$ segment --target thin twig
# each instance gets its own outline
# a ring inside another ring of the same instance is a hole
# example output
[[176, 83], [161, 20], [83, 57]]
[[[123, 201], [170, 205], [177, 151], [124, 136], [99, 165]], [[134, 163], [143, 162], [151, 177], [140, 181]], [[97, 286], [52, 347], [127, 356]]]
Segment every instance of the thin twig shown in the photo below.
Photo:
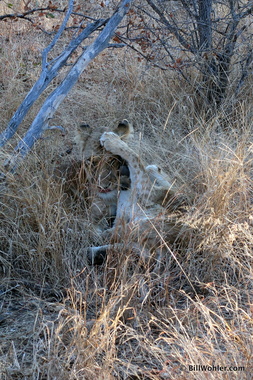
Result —
[[74, 0], [69, 0], [68, 9], [66, 13], [65, 17], [60, 27], [50, 44], [43, 50], [42, 55], [42, 70], [47, 68], [48, 63], [47, 62], [47, 58], [48, 54], [53, 48], [61, 36], [66, 27], [68, 21], [73, 10], [74, 2]]

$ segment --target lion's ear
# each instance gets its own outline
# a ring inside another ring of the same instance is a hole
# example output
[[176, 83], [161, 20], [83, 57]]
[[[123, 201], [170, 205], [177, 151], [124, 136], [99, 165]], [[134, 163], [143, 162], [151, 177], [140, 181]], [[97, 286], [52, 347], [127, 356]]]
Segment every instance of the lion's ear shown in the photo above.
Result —
[[128, 120], [124, 119], [119, 123], [117, 127], [113, 132], [120, 136], [121, 139], [124, 140], [128, 140], [129, 136], [133, 134], [134, 130], [133, 131], [133, 126]]
[[81, 124], [77, 129], [77, 134], [81, 137], [79, 138], [83, 140], [81, 141], [86, 141], [91, 134], [92, 132], [92, 127], [91, 129], [90, 125], [86, 124]]
[[84, 152], [86, 147], [87, 142], [92, 132], [92, 128], [87, 124], [82, 124], [78, 126], [77, 131], [76, 129], [75, 141], [79, 146], [82, 152]]

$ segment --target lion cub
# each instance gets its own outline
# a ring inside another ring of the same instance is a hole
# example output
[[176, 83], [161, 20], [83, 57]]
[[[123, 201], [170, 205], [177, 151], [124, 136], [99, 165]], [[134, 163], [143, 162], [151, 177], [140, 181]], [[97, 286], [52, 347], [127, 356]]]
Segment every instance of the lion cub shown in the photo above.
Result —
[[[137, 153], [128, 145], [126, 137], [133, 132], [129, 130], [130, 123], [126, 119], [113, 131], [104, 131], [93, 146], [97, 146], [106, 162], [109, 163], [111, 159], [117, 157], [119, 164], [119, 168], [125, 168], [116, 170], [115, 180], [118, 175], [118, 185], [116, 193], [110, 199], [114, 206], [115, 218], [112, 228], [107, 230], [104, 235], [110, 240], [114, 240], [115, 234], [118, 236], [131, 236], [132, 242], [132, 246], [140, 252], [146, 251], [148, 256], [148, 251], [162, 244], [158, 237], [161, 231], [169, 242], [174, 242], [178, 235], [179, 229], [174, 217], [168, 217], [166, 214], [168, 204], [172, 204], [175, 199], [175, 192], [166, 174], [161, 171], [156, 165], [149, 165], [145, 167]], [[115, 245], [109, 244], [101, 246], [88, 248], [87, 256], [89, 261], [94, 264], [100, 264], [106, 256], [106, 251], [114, 246], [118, 248], [122, 245], [124, 246], [124, 242]], [[108, 201], [107, 194], [103, 192], [98, 195], [106, 202]], [[122, 178], [127, 177], [127, 186], [122, 185]], [[121, 179], [121, 169], [125, 172]], [[101, 131], [96, 131], [96, 139], [97, 137]], [[120, 125], [121, 133], [118, 133]]]
[[[85, 163], [86, 177], [88, 181], [90, 190], [91, 207], [92, 221], [97, 225], [97, 230], [101, 232], [107, 228], [112, 227], [114, 220], [116, 216], [118, 199], [120, 192], [130, 188], [130, 175], [127, 163], [122, 157], [112, 154], [104, 149], [100, 143], [100, 136], [109, 129], [105, 127], [92, 128], [86, 124], [81, 124], [78, 129], [75, 140], [79, 146]], [[133, 126], [126, 120], [122, 120], [113, 131], [118, 137], [122, 141], [126, 142], [133, 137]]]

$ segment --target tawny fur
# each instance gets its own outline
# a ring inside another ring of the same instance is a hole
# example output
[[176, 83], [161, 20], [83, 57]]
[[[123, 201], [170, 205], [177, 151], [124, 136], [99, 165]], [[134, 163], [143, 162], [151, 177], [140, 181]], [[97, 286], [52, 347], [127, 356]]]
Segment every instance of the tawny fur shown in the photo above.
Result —
[[[120, 236], [131, 236], [131, 240], [135, 248], [141, 252], [145, 250], [148, 252], [161, 244], [160, 233], [162, 233], [169, 243], [175, 242], [179, 235], [179, 231], [181, 227], [177, 222], [174, 214], [168, 215], [167, 205], [171, 203], [176, 207], [175, 198], [175, 191], [172, 186], [167, 175], [155, 165], [144, 166], [139, 156], [127, 143], [129, 136], [133, 135], [133, 130], [128, 121], [124, 119], [114, 131], [105, 131], [99, 136], [102, 130], [100, 129], [95, 132], [85, 127], [83, 136], [82, 149], [84, 149], [84, 154], [87, 154], [87, 140], [93, 141], [92, 146], [90, 144], [88, 148], [96, 154], [100, 153], [109, 160], [113, 157], [117, 157], [129, 171], [129, 187], [117, 186], [117, 194], [113, 193], [101, 196], [99, 195], [106, 203], [109, 196], [111, 204], [114, 205], [115, 219], [113, 227], [104, 231], [104, 236], [106, 241], [120, 241]], [[88, 257], [91, 262], [99, 262], [99, 256], [104, 256], [107, 250], [114, 246], [106, 243], [106, 245], [97, 247], [90, 247], [88, 250]]]

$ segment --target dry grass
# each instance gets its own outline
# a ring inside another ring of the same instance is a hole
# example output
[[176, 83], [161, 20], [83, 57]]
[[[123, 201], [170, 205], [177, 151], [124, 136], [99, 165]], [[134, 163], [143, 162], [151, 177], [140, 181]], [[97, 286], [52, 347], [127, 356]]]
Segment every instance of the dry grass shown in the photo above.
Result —
[[[95, 375], [99, 379], [250, 379], [252, 375], [253, 334], [252, 279], [253, 220], [252, 215], [252, 122], [250, 86], [241, 100], [205, 121], [204, 116], [198, 113], [191, 89], [182, 85], [180, 79], [147, 67], [130, 53], [123, 51], [107, 51], [95, 60], [57, 113], [54, 123], [65, 126], [67, 133], [64, 137], [57, 131], [48, 132], [21, 166], [15, 176], [9, 175], [6, 185], [1, 184], [0, 205], [1, 300], [0, 309], [0, 379], [92, 379]], [[161, 264], [159, 273], [152, 271], [152, 260], [144, 263], [130, 250], [110, 252], [107, 263], [101, 267], [88, 267], [83, 248], [100, 241], [90, 219], [89, 202], [71, 197], [63, 177], [57, 180], [54, 174], [56, 166], [63, 161], [69, 167], [78, 159], [78, 153], [73, 141], [74, 128], [81, 123], [114, 126], [117, 121], [126, 117], [133, 121], [139, 137], [140, 154], [150, 163], [156, 163], [164, 168], [186, 196], [191, 206], [183, 222], [195, 231], [186, 249], [169, 251]], [[32, 41], [35, 46], [40, 43], [39, 37], [31, 32], [20, 39], [11, 34], [11, 39], [3, 44], [0, 62], [1, 80], [1, 124], [3, 129], [39, 72], [37, 49], [24, 49]], [[245, 367], [244, 371], [189, 371], [189, 365], [199, 365]], [[39, 106], [39, 101], [19, 132], [21, 137]], [[2, 163], [9, 152], [9, 147], [0, 154]], [[71, 146], [74, 150], [69, 156], [65, 153]]]

